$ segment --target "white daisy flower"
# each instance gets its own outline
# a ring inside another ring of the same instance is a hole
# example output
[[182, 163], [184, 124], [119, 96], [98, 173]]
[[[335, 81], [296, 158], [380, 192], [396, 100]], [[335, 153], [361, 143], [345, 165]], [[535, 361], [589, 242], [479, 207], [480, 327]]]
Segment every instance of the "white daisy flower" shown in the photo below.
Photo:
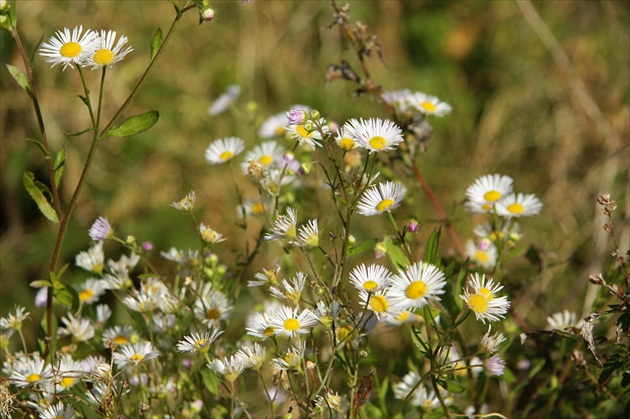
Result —
[[67, 317], [62, 317], [61, 321], [64, 323], [64, 327], [58, 327], [58, 334], [62, 336], [72, 336], [72, 340], [75, 342], [80, 342], [89, 340], [94, 337], [95, 330], [89, 319], [83, 319], [80, 317], [74, 318], [72, 314], [68, 312]]
[[371, 153], [376, 152], [393, 150], [404, 140], [401, 129], [391, 121], [372, 118], [368, 120], [359, 119], [361, 120], [352, 119], [342, 126], [342, 131], [351, 138], [355, 138], [360, 146], [367, 149]]
[[281, 269], [280, 264], [276, 260], [274, 268], [270, 269], [264, 269], [260, 272], [254, 275], [255, 280], [248, 281], [248, 287], [254, 287], [266, 285], [268, 284], [273, 285], [278, 284], [278, 275]]
[[79, 369], [89, 375], [95, 375], [99, 372], [97, 371], [102, 368], [102, 364], [104, 363], [109, 366], [109, 364], [104, 357], [100, 355], [94, 356], [90, 355], [85, 358], [79, 362]]
[[374, 264], [367, 266], [365, 264], [361, 264], [352, 270], [349, 275], [349, 280], [359, 291], [370, 292], [379, 291], [389, 286], [392, 274], [388, 269], [380, 265]]
[[225, 320], [229, 318], [233, 309], [233, 307], [227, 297], [220, 291], [213, 290], [205, 294], [203, 294], [201, 298], [196, 300], [193, 309], [195, 316], [205, 324], [210, 325], [217, 323], [221, 320]]
[[75, 262], [76, 266], [80, 267], [84, 269], [98, 274], [102, 274], [104, 266], [104, 262], [103, 241], [96, 242], [96, 244], [86, 251], [80, 252], [76, 257]]
[[132, 286], [133, 284], [129, 276], [127, 268], [121, 269], [114, 269], [111, 274], [109, 273], [105, 273], [102, 280], [102, 287], [107, 290], [114, 290], [123, 289]]
[[493, 336], [490, 335], [491, 331], [491, 325], [489, 325], [488, 331], [484, 334], [480, 341], [479, 346], [479, 350], [482, 352], [491, 353], [495, 353], [500, 349], [501, 343], [505, 341], [506, 339], [502, 333], [497, 333]]
[[214, 101], [208, 109], [208, 114], [212, 116], [217, 115], [227, 110], [236, 100], [240, 94], [241, 89], [239, 85], [234, 84], [229, 86], [228, 86], [227, 90]]
[[132, 340], [138, 339], [139, 335], [133, 327], [127, 325], [119, 326], [118, 325], [108, 328], [104, 331], [102, 336], [102, 340], [104, 344], [108, 340], [119, 345], [126, 345], [131, 344]]
[[257, 216], [261, 216], [265, 214], [265, 208], [268, 203], [265, 198], [264, 202], [260, 200], [244, 200], [242, 206], [238, 205], [236, 209], [237, 216], [242, 217], [243, 213], [248, 217]]
[[81, 303], [90, 304], [97, 302], [100, 297], [105, 293], [105, 287], [103, 281], [99, 279], [94, 278], [90, 278], [85, 281], [81, 286], [78, 291], [79, 299]]
[[145, 313], [151, 312], [155, 310], [159, 307], [159, 300], [162, 296], [158, 294], [149, 294], [144, 292], [140, 292], [133, 296], [129, 296], [125, 297], [122, 301], [125, 306], [134, 311]]
[[298, 313], [298, 308], [282, 307], [272, 315], [269, 320], [270, 326], [274, 328], [274, 332], [277, 336], [281, 334], [293, 337], [299, 334], [308, 334], [310, 331], [318, 322], [317, 316], [310, 309], [305, 309], [300, 313]]
[[264, 340], [275, 335], [276, 329], [271, 325], [270, 320], [274, 312], [268, 313], [255, 313], [248, 318], [246, 329], [246, 333], [251, 336], [257, 337]]
[[114, 47], [114, 42], [116, 38], [116, 31], [108, 31], [102, 30], [99, 39], [99, 44], [93, 54], [91, 54], [87, 60], [87, 65], [92, 66], [92, 70], [110, 66], [122, 60], [129, 52], [133, 51], [132, 47], [123, 48], [128, 41], [127, 36], [121, 36]]
[[58, 383], [55, 387], [56, 392], [64, 391], [70, 388], [79, 382], [82, 377], [86, 375], [80, 362], [73, 360], [70, 354], [62, 354], [57, 368], [54, 373], [55, 377], [52, 381]]
[[173, 202], [170, 206], [180, 211], [191, 212], [194, 208], [196, 201], [196, 195], [195, 191], [191, 190], [183, 199], [177, 202]]
[[46, 42], [42, 43], [39, 49], [39, 55], [43, 57], [44, 61], [52, 64], [51, 68], [58, 64], [62, 65], [64, 71], [68, 66], [74, 69], [73, 64], [84, 66], [93, 53], [99, 46], [99, 39], [97, 33], [91, 30], [87, 30], [82, 36], [83, 27], [79, 26], [74, 28], [71, 33], [68, 28], [64, 28], [63, 31], [59, 31]]
[[253, 345], [245, 345], [240, 349], [236, 352], [235, 356], [240, 357], [246, 368], [250, 368], [256, 371], [260, 370], [265, 357], [265, 348], [257, 343], [253, 343]]
[[216, 328], [211, 327], [209, 331], [202, 335], [198, 333], [193, 333], [187, 336], [177, 344], [177, 348], [179, 352], [198, 352], [205, 353], [210, 349], [210, 345], [224, 332]]
[[571, 312], [567, 310], [563, 310], [565, 311], [555, 313], [548, 317], [547, 318], [547, 327], [552, 330], [569, 330], [573, 328], [581, 329], [583, 325], [583, 320], [581, 319], [578, 321], [576, 314]]
[[446, 281], [444, 274], [434, 265], [422, 262], [414, 264], [407, 268], [404, 272], [400, 272], [392, 277], [389, 292], [389, 298], [397, 304], [410, 308], [420, 308], [427, 304], [430, 300], [439, 301], [439, 295], [443, 294]]
[[306, 224], [301, 226], [298, 231], [298, 237], [299, 239], [298, 244], [305, 247], [311, 248], [319, 246], [319, 234], [317, 218], [313, 220], [309, 220]]
[[354, 135], [354, 131], [351, 130], [344, 126], [340, 128], [335, 137], [335, 142], [342, 150], [347, 151], [353, 150], [359, 146], [358, 139]]
[[268, 241], [274, 241], [286, 237], [294, 241], [297, 237], [297, 210], [287, 206], [286, 215], [278, 215], [272, 228], [272, 234], [266, 234], [264, 238]]
[[233, 355], [231, 357], [222, 359], [218, 359], [214, 360], [206, 365], [217, 374], [222, 376], [230, 382], [234, 382], [243, 371], [245, 368], [245, 363], [241, 357]]
[[391, 91], [387, 91], [382, 93], [382, 98], [399, 112], [403, 113], [407, 111], [409, 107], [408, 99], [411, 97], [412, 93], [409, 89], [402, 89], [404, 90]]
[[0, 318], [0, 329], [9, 329], [20, 330], [22, 326], [23, 321], [30, 318], [30, 313], [25, 311], [26, 310], [23, 306], [15, 305], [15, 314], [9, 313], [6, 318]]
[[284, 159], [283, 158], [285, 151], [283, 147], [279, 145], [276, 141], [267, 141], [256, 146], [245, 154], [244, 159], [244, 162], [240, 164], [244, 174], [248, 174], [250, 162], [253, 161], [259, 164], [264, 168], [273, 165], [278, 160]]
[[304, 359], [306, 348], [306, 341], [300, 341], [297, 345], [289, 348], [284, 356], [279, 358], [274, 358], [270, 363], [273, 368], [279, 371], [287, 371], [291, 369], [302, 370], [301, 366]]
[[279, 299], [286, 299], [290, 303], [294, 305], [298, 305], [307, 277], [303, 272], [297, 272], [295, 277], [290, 280], [291, 281], [284, 280], [277, 286], [271, 286], [269, 290], [273, 296]]
[[493, 280], [489, 279], [487, 282], [484, 274], [480, 276], [477, 272], [469, 276], [468, 285], [474, 291], [465, 290], [464, 295], [460, 296], [466, 303], [471, 310], [475, 313], [477, 320], [481, 320], [485, 324], [486, 320], [491, 321], [497, 321], [505, 317], [510, 304], [506, 296], [498, 297], [494, 295], [504, 287], [499, 284], [493, 284]]
[[420, 316], [408, 310], [400, 312], [396, 317], [384, 317], [383, 320], [385, 323], [391, 326], [399, 326], [406, 323], [416, 322], [422, 319]]
[[288, 125], [287, 116], [286, 112], [281, 112], [270, 117], [263, 122], [259, 130], [258, 135], [262, 138], [268, 139], [281, 136], [286, 132]]
[[206, 161], [211, 164], [218, 164], [227, 162], [242, 152], [244, 148], [244, 141], [237, 137], [228, 137], [228, 138], [216, 140], [210, 144], [205, 153]]
[[99, 324], [98, 328], [107, 322], [107, 320], [111, 317], [112, 313], [112, 312], [108, 305], [106, 304], [100, 304], [96, 306], [96, 320], [97, 324]]
[[520, 193], [516, 194], [512, 193], [500, 202], [497, 203], [496, 210], [497, 214], [507, 218], [527, 216], [531, 216], [540, 213], [543, 205], [541, 201], [533, 194], [524, 194]]
[[315, 400], [316, 405], [324, 409], [330, 409], [331, 411], [335, 411], [342, 414], [342, 403], [345, 397], [346, 396], [339, 396], [338, 392], [334, 392], [329, 388], [323, 396], [317, 396]]
[[114, 271], [118, 271], [127, 269], [128, 270], [133, 270], [139, 261], [140, 260], [140, 256], [134, 253], [130, 253], [129, 256], [124, 254], [120, 256], [119, 260], [115, 261], [111, 259], [108, 260], [107, 263], [108, 268], [114, 273]]
[[477, 245], [473, 240], [466, 241], [465, 250], [467, 257], [476, 264], [484, 269], [489, 270], [494, 268], [496, 264], [498, 256], [498, 252], [496, 246], [486, 239], [482, 239]]
[[402, 311], [406, 310], [406, 307], [399, 305], [388, 296], [387, 287], [386, 289], [374, 292], [369, 292], [359, 291], [360, 306], [366, 308], [374, 313], [378, 321], [382, 321], [386, 318], [396, 318]]
[[475, 226], [473, 233], [480, 238], [488, 240], [494, 243], [498, 240], [502, 242], [508, 240], [517, 241], [521, 238], [520, 229], [520, 225], [516, 222], [515, 222], [501, 218], [499, 221], [499, 225], [496, 231], [492, 223], [482, 223]]
[[214, 244], [225, 241], [227, 239], [216, 231], [208, 226], [200, 222], [198, 229], [200, 235], [203, 241], [207, 243]]
[[19, 358], [13, 362], [12, 368], [8, 371], [3, 370], [3, 372], [10, 376], [10, 381], [18, 387], [24, 387], [28, 385], [35, 384], [41, 386], [48, 384], [52, 376], [51, 368], [37, 353], [32, 356], [27, 358]]
[[450, 105], [444, 102], [441, 102], [437, 97], [428, 95], [421, 92], [415, 92], [405, 99], [409, 106], [424, 114], [442, 117], [450, 113], [452, 109]]
[[[409, 401], [413, 405], [428, 410], [432, 410], [439, 407], [440, 403], [433, 390], [428, 390], [424, 385], [420, 385], [415, 390]], [[420, 375], [414, 371], [409, 371], [399, 383], [394, 384], [393, 388], [394, 394], [397, 399], [405, 399], [421, 379]]]
[[488, 213], [493, 212], [494, 206], [512, 192], [512, 187], [513, 181], [511, 177], [496, 174], [492, 175], [485, 175], [477, 179], [466, 191], [467, 202], [466, 203], [466, 208], [469, 212], [476, 213]]
[[[287, 126], [287, 132], [290, 137], [294, 139], [297, 139], [300, 144], [304, 144], [312, 148], [316, 147], [321, 146], [321, 142], [323, 138], [319, 130], [315, 129], [309, 132], [305, 127], [305, 124], [299, 124], [297, 125], [291, 125]], [[325, 119], [321, 118], [317, 121], [322, 125], [322, 130], [325, 136], [330, 130], [326, 123]]]
[[404, 197], [406, 192], [405, 186], [398, 182], [393, 182], [389, 181], [372, 187], [364, 192], [357, 206], [357, 211], [361, 214], [367, 216], [379, 215], [385, 212], [389, 212], [393, 209], [397, 208]]
[[144, 362], [159, 356], [160, 352], [154, 349], [151, 342], [140, 342], [132, 345], [126, 345], [119, 347], [119, 351], [115, 352], [113, 356], [115, 363], [120, 370], [132, 364], [137, 366], [139, 363]]
[[40, 413], [40, 419], [73, 419], [77, 418], [76, 412], [74, 408], [71, 404], [65, 405], [61, 402], [59, 402], [55, 405], [51, 405], [45, 410]]
[[173, 328], [174, 328], [177, 321], [177, 317], [173, 314], [169, 313], [158, 313], [153, 315], [152, 319], [153, 325], [153, 331], [157, 333], [163, 333], [172, 332]]

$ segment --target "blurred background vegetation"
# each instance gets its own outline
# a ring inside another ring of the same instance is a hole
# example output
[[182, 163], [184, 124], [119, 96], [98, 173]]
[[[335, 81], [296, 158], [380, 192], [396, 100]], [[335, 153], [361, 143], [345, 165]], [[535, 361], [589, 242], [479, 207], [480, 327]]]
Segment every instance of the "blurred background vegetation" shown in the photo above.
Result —
[[[629, 70], [629, 3], [616, 1], [537, 2], [533, 5], [568, 59], [568, 70], [543, 41], [515, 1], [350, 1], [352, 17], [365, 23], [382, 45], [384, 63], [376, 57], [369, 58], [373, 79], [387, 91], [407, 88], [435, 95], [453, 106], [452, 115], [432, 120], [435, 135], [419, 164], [462, 239], [472, 238], [474, 220], [463, 211], [464, 191], [479, 175], [498, 172], [513, 177], [516, 191], [536, 194], [544, 203], [543, 213], [522, 223], [526, 245], [534, 245], [541, 258], [542, 270], [520, 257], [511, 286], [514, 312], [531, 329], [544, 329], [547, 315], [565, 308], [586, 315], [595, 296], [586, 278], [601, 271], [611, 245], [602, 227], [605, 221], [594, 200], [605, 192], [618, 201], [617, 228], [622, 249], [628, 245]], [[258, 117], [263, 119], [299, 103], [319, 109], [324, 117], [342, 123], [350, 117], [386, 117], [384, 109], [370, 98], [354, 97], [352, 86], [341, 81], [325, 82], [327, 66], [345, 59], [359, 71], [351, 50], [341, 43], [338, 28], [327, 29], [333, 18], [328, 1], [255, 1], [242, 6], [240, 1], [215, 1], [216, 20], [199, 26], [195, 13], [186, 14], [164, 55], [125, 116], [157, 109], [162, 117], [153, 129], [129, 139], [110, 138], [102, 144], [69, 233], [62, 260], [73, 263], [74, 255], [89, 246], [88, 228], [97, 216], [107, 216], [119, 234], [153, 242], [157, 252], [172, 246], [187, 248], [198, 244], [193, 227], [168, 205], [193, 189], [198, 193], [199, 218], [228, 236], [233, 246], [244, 240], [236, 224], [235, 196], [220, 167], [206, 165], [203, 152], [212, 140], [237, 134], [250, 146], [260, 141], [255, 127], [247, 119], [245, 103], [256, 101]], [[38, 133], [30, 101], [10, 77], [4, 64], [0, 70], [1, 96], [0, 271], [3, 316], [17, 303], [30, 306], [35, 291], [27, 287], [32, 280], [45, 278], [56, 232], [26, 195], [20, 179], [24, 170], [35, 171], [41, 180], [45, 174], [41, 151], [26, 139]], [[151, 40], [159, 26], [165, 32], [175, 12], [167, 1], [18, 1], [18, 29], [33, 55], [38, 42], [64, 27], [109, 28], [127, 36], [135, 50], [109, 72], [104, 113], [108, 117], [126, 97], [148, 63]], [[68, 137], [63, 133], [81, 131], [90, 121], [79, 100], [80, 80], [73, 70], [52, 69], [35, 55], [34, 71], [52, 149], [66, 145], [68, 156], [62, 192], [67, 200], [78, 178], [89, 143], [88, 136]], [[404, 210], [421, 218], [423, 238], [439, 223], [436, 213], [417, 185], [407, 184], [413, 195], [413, 206]], [[242, 87], [235, 115], [208, 116], [207, 107], [234, 82]], [[13, 41], [4, 31], [0, 36], [2, 62], [22, 66]], [[453, 254], [451, 243], [444, 237], [441, 253]], [[95, 91], [100, 73], [87, 71]], [[271, 259], [261, 256], [256, 266]]]

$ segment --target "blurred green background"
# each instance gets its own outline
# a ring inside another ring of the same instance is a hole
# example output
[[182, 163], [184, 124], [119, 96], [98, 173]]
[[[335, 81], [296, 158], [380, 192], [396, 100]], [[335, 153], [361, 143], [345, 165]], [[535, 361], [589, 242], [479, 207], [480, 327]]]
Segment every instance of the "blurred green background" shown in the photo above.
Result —
[[[534, 6], [568, 58], [568, 74], [558, 63], [514, 1], [399, 1], [350, 1], [352, 18], [362, 21], [379, 37], [385, 64], [375, 57], [369, 59], [373, 79], [387, 91], [407, 88], [435, 95], [452, 105], [454, 113], [442, 119], [433, 119], [434, 137], [419, 164], [462, 239], [472, 238], [473, 219], [463, 211], [464, 190], [479, 176], [496, 172], [514, 177], [515, 191], [536, 194], [544, 203], [543, 213], [522, 223], [525, 243], [537, 245], [546, 267], [540, 271], [530, 266], [519, 270], [517, 293], [511, 296], [515, 312], [532, 328], [544, 328], [546, 315], [566, 308], [581, 314], [590, 308], [589, 274], [599, 273], [611, 245], [602, 229], [604, 220], [595, 201], [601, 193], [610, 193], [619, 203], [617, 230], [622, 251], [628, 245], [629, 25], [630, 9], [627, 2], [605, 1], [536, 2]], [[216, 20], [199, 26], [196, 11], [185, 15], [163, 56], [125, 116], [157, 109], [162, 117], [153, 129], [129, 139], [110, 138], [101, 145], [70, 229], [61, 259], [73, 264], [74, 254], [89, 247], [88, 229], [96, 216], [107, 216], [121, 236], [132, 235], [155, 244], [154, 254], [171, 246], [194, 247], [197, 243], [191, 223], [168, 205], [193, 189], [197, 192], [200, 219], [230, 237], [230, 246], [242, 243], [236, 223], [234, 195], [221, 167], [207, 166], [203, 154], [211, 140], [238, 135], [250, 146], [260, 141], [254, 127], [226, 113], [211, 118], [206, 109], [231, 83], [243, 88], [236, 105], [244, 112], [246, 102], [255, 101], [262, 119], [300, 102], [319, 109], [324, 117], [342, 123], [350, 117], [386, 117], [383, 108], [370, 98], [354, 98], [352, 86], [341, 81], [325, 82], [327, 66], [345, 59], [358, 71], [360, 67], [335, 28], [328, 29], [333, 12], [328, 1], [254, 1], [243, 6], [240, 1], [214, 2]], [[0, 237], [1, 315], [5, 315], [15, 303], [30, 305], [35, 291], [27, 287], [31, 281], [45, 277], [57, 229], [45, 220], [25, 192], [20, 179], [24, 170], [34, 171], [43, 181], [45, 173], [41, 152], [25, 139], [38, 133], [29, 97], [15, 85], [3, 64], [1, 70], [1, 193]], [[104, 28], [128, 36], [134, 51], [108, 72], [104, 110], [105, 119], [122, 103], [148, 63], [150, 44], [158, 26], [166, 33], [175, 11], [167, 1], [18, 1], [18, 28], [29, 52], [34, 54], [38, 41], [65, 27]], [[64, 135], [88, 127], [88, 115], [77, 96], [82, 91], [76, 71], [49, 67], [36, 55], [33, 64], [50, 143], [55, 150], [65, 144], [69, 156], [61, 193], [67, 201], [78, 178], [90, 138]], [[437, 224], [437, 215], [418, 185], [406, 184], [414, 197], [414, 208], [405, 209], [421, 218], [424, 238]], [[2, 62], [22, 67], [12, 37], [0, 34]], [[93, 91], [97, 91], [99, 72], [86, 71]], [[440, 251], [445, 255], [452, 253], [452, 245], [445, 237]], [[263, 254], [255, 266], [270, 262]], [[255, 197], [254, 187], [246, 190]]]

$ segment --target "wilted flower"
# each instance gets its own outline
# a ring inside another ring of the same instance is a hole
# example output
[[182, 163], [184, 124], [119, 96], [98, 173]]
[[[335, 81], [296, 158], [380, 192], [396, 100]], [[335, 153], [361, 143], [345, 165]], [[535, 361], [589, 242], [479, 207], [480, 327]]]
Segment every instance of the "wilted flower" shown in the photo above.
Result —
[[107, 218], [105, 217], [99, 217], [93, 224], [89, 230], [89, 235], [93, 241], [105, 240], [113, 236], [113, 231], [111, 227]]
[[494, 375], [499, 376], [503, 375], [505, 368], [505, 361], [497, 353], [484, 362], [484, 367], [486, 371], [490, 374]]

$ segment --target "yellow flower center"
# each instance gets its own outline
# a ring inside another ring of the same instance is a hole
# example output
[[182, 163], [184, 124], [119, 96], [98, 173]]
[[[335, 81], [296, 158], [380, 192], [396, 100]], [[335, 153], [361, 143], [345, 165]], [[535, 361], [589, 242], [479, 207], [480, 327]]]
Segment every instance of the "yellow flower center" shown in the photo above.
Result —
[[220, 319], [221, 313], [217, 308], [211, 308], [207, 310], [206, 315], [208, 319], [216, 320]]
[[484, 251], [480, 250], [478, 250], [475, 252], [474, 259], [477, 261], [481, 263], [485, 263], [488, 262], [489, 258], [488, 254]]
[[31, 382], [29, 383], [35, 382], [41, 379], [41, 377], [39, 374], [33, 373], [26, 377], [26, 381]]
[[111, 50], [107, 49], [100, 49], [94, 54], [93, 59], [95, 63], [101, 66], [106, 66], [108, 65], [114, 60], [115, 56], [113, 52]]
[[347, 151], [351, 150], [355, 147], [355, 143], [353, 139], [346, 137], [339, 141], [339, 145], [343, 150]]
[[369, 141], [369, 145], [374, 149], [379, 150], [384, 148], [387, 144], [387, 140], [384, 138], [380, 136], [373, 136]]
[[376, 209], [381, 212], [388, 210], [391, 207], [396, 203], [393, 200], [389, 199], [385, 199], [383, 200], [377, 204]]
[[153, 310], [154, 305], [153, 304], [151, 301], [144, 301], [140, 303], [139, 307], [141, 312], [149, 311]]
[[312, 234], [306, 238], [305, 242], [306, 246], [311, 247], [317, 247], [319, 244], [319, 239], [317, 234]]
[[66, 388], [71, 386], [75, 383], [75, 379], [71, 377], [64, 377], [61, 381], [60, 386], [65, 387], [67, 387]]
[[200, 348], [206, 345], [207, 339], [203, 338], [198, 340], [197, 340], [194, 345], [196, 348]]
[[126, 336], [122, 335], [117, 335], [113, 340], [116, 344], [121, 345], [128, 344], [129, 342], [128, 338]]
[[258, 161], [261, 165], [266, 166], [270, 165], [273, 161], [273, 160], [272, 156], [268, 155], [264, 155], [260, 157]]
[[291, 331], [295, 331], [299, 329], [300, 325], [299, 321], [294, 318], [290, 318], [284, 321], [284, 328], [287, 330]]
[[435, 112], [436, 108], [435, 104], [431, 103], [433, 102], [426, 101], [422, 103], [421, 106], [425, 111], [430, 113]]
[[377, 282], [372, 280], [368, 280], [363, 283], [363, 287], [366, 291], [370, 291], [374, 289], [378, 286], [378, 284]]
[[266, 336], [270, 336], [274, 335], [275, 328], [272, 326], [268, 326], [270, 327], [265, 328], [263, 332], [264, 335]]
[[377, 296], [373, 296], [370, 300], [370, 306], [373, 311], [378, 313], [382, 313], [388, 310], [389, 304], [385, 296], [379, 295], [375, 295]]
[[410, 315], [409, 311], [403, 311], [396, 317], [396, 321], [402, 322], [408, 319], [409, 315]]
[[304, 128], [303, 124], [296, 126], [296, 131], [299, 136], [303, 138], [310, 138], [313, 136], [314, 132], [309, 132]]
[[217, 236], [216, 232], [210, 229], [207, 229], [203, 231], [203, 240], [207, 242], [214, 242], [214, 241], [217, 237]]
[[507, 207], [507, 210], [511, 213], [515, 214], [519, 214], [523, 213], [525, 209], [523, 205], [518, 203], [513, 203]]
[[407, 287], [405, 293], [408, 298], [413, 299], [418, 299], [425, 296], [427, 290], [427, 286], [425, 282], [421, 281], [414, 281]]
[[278, 137], [279, 136], [285, 133], [285, 128], [281, 126], [275, 129], [275, 133]]
[[221, 156], [219, 156], [221, 160], [226, 161], [230, 159], [234, 156], [234, 154], [233, 152], [228, 150], [229, 151], [224, 151], [224, 152], [219, 155]]
[[493, 190], [486, 192], [483, 197], [485, 201], [490, 202], [495, 202], [500, 199], [502, 195], [499, 191]]
[[353, 328], [349, 325], [344, 325], [336, 330], [337, 339], [340, 340], [344, 340], [349, 335]]
[[488, 307], [488, 301], [483, 295], [477, 294], [472, 294], [468, 299], [468, 304], [472, 310], [476, 313], [485, 313]]
[[286, 230], [285, 235], [290, 238], [295, 238], [296, 236], [296, 230], [295, 226], [292, 225]]
[[84, 290], [79, 293], [79, 297], [80, 301], [84, 302], [87, 301], [94, 296], [94, 291], [90, 289], [85, 289], [87, 290]]
[[257, 203], [253, 205], [252, 204], [251, 210], [253, 214], [258, 215], [262, 214], [264, 212], [264, 208], [262, 204], [263, 203]]
[[482, 287], [481, 287], [478, 292], [480, 294], [488, 301], [489, 301], [493, 300], [494, 296], [492, 292], [488, 288]]
[[82, 47], [79, 43], [75, 42], [69, 42], [65, 44], [60, 48], [60, 53], [63, 57], [68, 58], [73, 58], [79, 55], [82, 51]]
[[130, 357], [130, 360], [134, 362], [134, 363], [138, 363], [142, 361], [144, 358], [144, 356], [138, 353], [137, 353]]

